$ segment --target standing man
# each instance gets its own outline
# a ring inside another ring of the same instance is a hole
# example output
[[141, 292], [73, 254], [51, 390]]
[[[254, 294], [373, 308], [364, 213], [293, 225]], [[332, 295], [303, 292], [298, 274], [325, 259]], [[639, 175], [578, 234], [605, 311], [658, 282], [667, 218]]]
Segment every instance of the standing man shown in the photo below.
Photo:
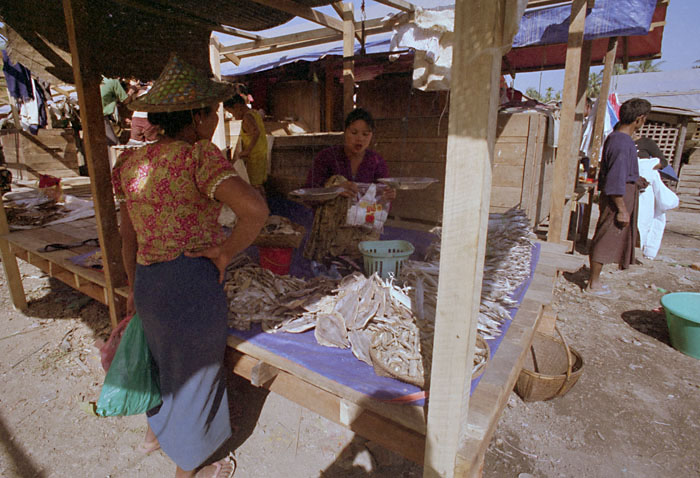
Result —
[[604, 145], [598, 187], [601, 192], [599, 202], [600, 214], [593, 239], [590, 254], [590, 276], [585, 292], [601, 297], [615, 298], [617, 294], [599, 281], [603, 264], [616, 263], [623, 269], [627, 269], [634, 260], [635, 246], [637, 238], [636, 216], [639, 190], [645, 188], [648, 183], [645, 179], [639, 176], [636, 145], [632, 138], [635, 132], [643, 126], [651, 109], [651, 104], [644, 99], [634, 98], [623, 103], [620, 109], [620, 120], [615, 129], [607, 138]]
[[128, 93], [124, 91], [124, 89], [118, 79], [113, 79], [103, 78], [100, 87], [101, 96], [102, 100], [105, 129], [108, 145], [112, 146], [120, 143], [113, 129], [111, 124], [117, 103], [127, 104], [131, 102], [137, 92], [137, 88], [130, 87]]

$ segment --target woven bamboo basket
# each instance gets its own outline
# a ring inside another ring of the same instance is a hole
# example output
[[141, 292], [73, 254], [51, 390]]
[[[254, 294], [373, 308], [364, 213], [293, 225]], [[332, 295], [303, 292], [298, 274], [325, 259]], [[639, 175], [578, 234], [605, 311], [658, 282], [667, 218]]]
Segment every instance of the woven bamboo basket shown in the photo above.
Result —
[[[372, 360], [375, 373], [379, 376], [394, 378], [419, 387], [423, 389], [427, 388], [429, 384], [429, 370], [424, 373], [425, 376], [415, 377], [406, 374], [406, 375], [399, 374], [385, 366], [378, 358], [376, 353], [373, 348], [370, 348], [370, 356]], [[479, 346], [486, 350], [486, 358], [472, 375], [472, 380], [478, 377], [483, 373], [490, 358], [490, 349], [484, 338], [477, 334], [476, 340]]]
[[569, 346], [560, 330], [556, 327], [560, 339], [537, 331], [536, 333], [522, 369], [515, 385], [515, 392], [525, 401], [538, 401], [549, 400], [563, 395], [568, 392], [578, 380], [583, 370], [583, 360], [580, 354]]
[[296, 232], [293, 234], [269, 234], [261, 233], [257, 237], [252, 244], [259, 247], [278, 248], [298, 248], [302, 242], [306, 231], [304, 226], [298, 224], [292, 223], [292, 227]]

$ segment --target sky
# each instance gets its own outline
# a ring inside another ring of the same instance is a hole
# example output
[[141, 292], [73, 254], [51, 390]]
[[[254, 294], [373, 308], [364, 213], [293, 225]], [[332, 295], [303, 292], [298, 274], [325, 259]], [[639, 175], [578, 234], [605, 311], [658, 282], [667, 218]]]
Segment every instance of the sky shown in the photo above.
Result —
[[[697, 39], [697, 30], [700, 26], [700, 0], [670, 0], [667, 12], [662, 42], [662, 51], [660, 60], [654, 60], [662, 71], [672, 71], [692, 68], [695, 61], [700, 59], [700, 43]], [[524, 73], [516, 74], [513, 86], [524, 93], [531, 86], [544, 95], [547, 87], [552, 87], [555, 92], [562, 90], [564, 81], [564, 70], [553, 70], [555, 71]], [[591, 67], [591, 72], [602, 72], [602, 66]]]
[[[700, 59], [700, 43], [697, 39], [697, 30], [700, 26], [700, 0], [669, 0], [662, 44], [662, 58], [658, 60], [660, 69], [664, 71], [669, 71], [692, 68], [695, 61]], [[555, 92], [563, 88], [564, 70], [549, 71], [517, 74], [514, 83], [514, 87], [524, 92], [531, 87], [543, 93], [551, 86]], [[321, 27], [302, 19], [297, 18], [284, 25], [264, 32], [266, 37], [286, 34], [298, 31]], [[366, 19], [381, 17], [396, 10], [371, 0], [367, 0]], [[415, 0], [413, 3], [424, 8], [430, 8], [455, 4], [453, 0]], [[220, 39], [224, 45], [248, 41], [243, 39], [221, 35]], [[222, 74], [235, 74], [235, 67], [230, 63], [223, 63]], [[355, 17], [361, 19], [361, 0], [353, 0]], [[319, 10], [337, 19], [337, 15], [329, 6]], [[593, 66], [590, 72], [600, 72], [603, 66]], [[287, 52], [294, 55], [300, 52]], [[329, 48], [336, 45], [329, 44]], [[260, 56], [257, 61], [263, 60]]]

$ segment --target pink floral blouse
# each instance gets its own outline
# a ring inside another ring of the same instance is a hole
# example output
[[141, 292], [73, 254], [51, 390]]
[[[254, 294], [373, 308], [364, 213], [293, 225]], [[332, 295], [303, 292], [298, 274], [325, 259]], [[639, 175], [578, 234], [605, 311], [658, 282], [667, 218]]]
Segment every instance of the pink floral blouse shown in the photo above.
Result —
[[217, 146], [205, 139], [193, 145], [179, 141], [162, 144], [156, 143], [122, 153], [113, 168], [112, 180], [117, 201], [125, 203], [137, 237], [137, 263], [145, 265], [172, 260], [184, 252], [198, 250], [222, 243], [225, 237], [223, 230], [217, 221], [222, 205], [214, 199], [215, 190], [222, 181], [236, 175], [232, 165], [224, 156]]

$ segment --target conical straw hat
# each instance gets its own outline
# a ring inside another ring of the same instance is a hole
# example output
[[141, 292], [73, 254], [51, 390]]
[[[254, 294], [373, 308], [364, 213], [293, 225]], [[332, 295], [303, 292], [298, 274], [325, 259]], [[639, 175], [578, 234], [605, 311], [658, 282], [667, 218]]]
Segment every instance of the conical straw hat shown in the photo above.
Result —
[[204, 72], [198, 70], [184, 62], [173, 52], [161, 75], [154, 83], [149, 92], [128, 104], [128, 108], [135, 111], [154, 112], [172, 112], [202, 108], [231, 97], [236, 92], [233, 84], [219, 81], [208, 78]]

